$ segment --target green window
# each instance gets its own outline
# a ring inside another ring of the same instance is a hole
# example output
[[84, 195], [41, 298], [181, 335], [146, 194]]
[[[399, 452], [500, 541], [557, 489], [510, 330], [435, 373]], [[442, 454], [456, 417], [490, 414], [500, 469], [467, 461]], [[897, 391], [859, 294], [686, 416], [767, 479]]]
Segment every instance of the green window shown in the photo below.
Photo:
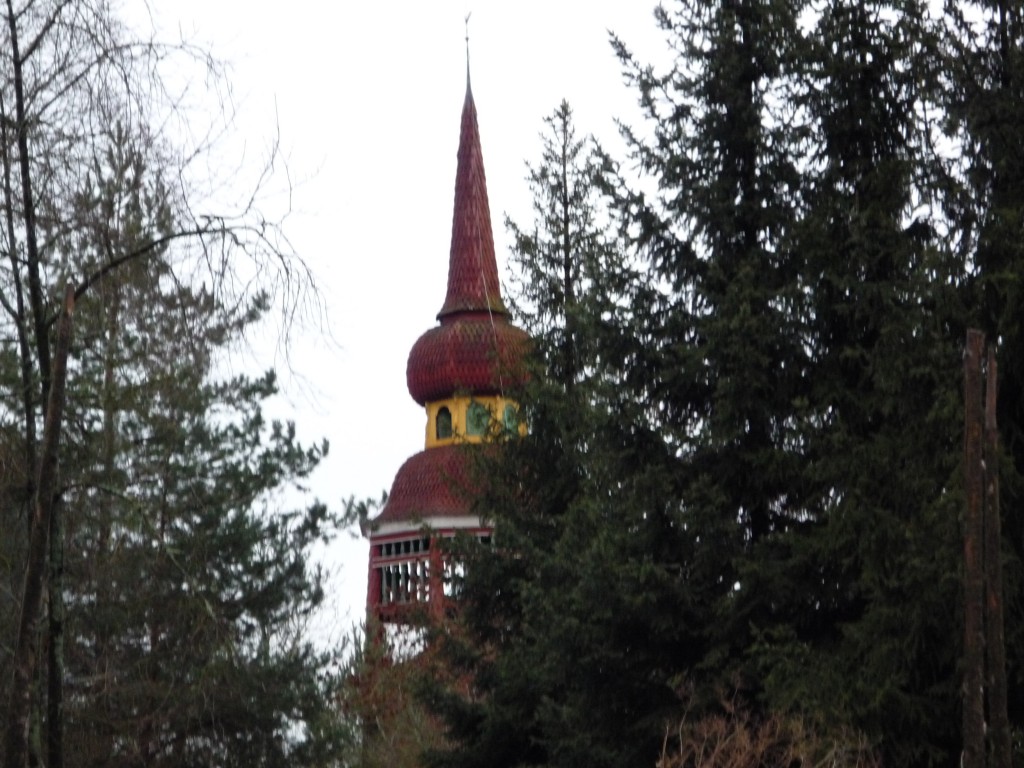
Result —
[[487, 431], [490, 420], [490, 413], [486, 406], [474, 401], [469, 404], [467, 411], [467, 425], [466, 430], [468, 435], [475, 436], [483, 436]]
[[516, 407], [511, 404], [506, 404], [504, 408], [503, 417], [504, 429], [510, 432], [515, 432], [518, 428], [518, 413]]

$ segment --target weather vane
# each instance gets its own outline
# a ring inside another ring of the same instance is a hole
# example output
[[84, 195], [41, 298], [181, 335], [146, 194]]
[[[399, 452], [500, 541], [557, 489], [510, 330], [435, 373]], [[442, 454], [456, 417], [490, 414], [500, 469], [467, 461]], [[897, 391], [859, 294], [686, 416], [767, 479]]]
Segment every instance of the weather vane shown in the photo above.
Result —
[[470, 11], [465, 17], [464, 21], [465, 23], [466, 56], [467, 76], [467, 86], [469, 82], [469, 70], [470, 62], [468, 25], [472, 12]]

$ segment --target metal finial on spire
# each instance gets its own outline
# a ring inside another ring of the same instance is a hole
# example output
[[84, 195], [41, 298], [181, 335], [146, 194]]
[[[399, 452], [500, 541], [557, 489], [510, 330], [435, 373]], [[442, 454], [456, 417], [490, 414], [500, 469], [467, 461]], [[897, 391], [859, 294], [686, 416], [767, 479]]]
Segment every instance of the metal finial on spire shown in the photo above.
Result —
[[468, 90], [470, 86], [470, 66], [469, 43], [468, 25], [472, 14], [471, 10], [465, 17], [464, 21], [465, 23], [466, 58], [467, 86]]

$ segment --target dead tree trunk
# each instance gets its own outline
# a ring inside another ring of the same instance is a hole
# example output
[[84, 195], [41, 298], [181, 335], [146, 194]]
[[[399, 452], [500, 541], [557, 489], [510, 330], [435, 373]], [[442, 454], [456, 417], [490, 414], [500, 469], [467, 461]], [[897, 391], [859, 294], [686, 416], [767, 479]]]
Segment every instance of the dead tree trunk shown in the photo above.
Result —
[[963, 681], [963, 753], [961, 762], [962, 768], [985, 768], [984, 732], [985, 728], [983, 695], [984, 637], [983, 615], [984, 585], [982, 562], [983, 532], [983, 422], [981, 361], [985, 335], [971, 328], [967, 334], [965, 357], [965, 462], [966, 508], [963, 533], [964, 561], [964, 658]]
[[[1011, 768], [1011, 743], [1007, 709], [1007, 688], [1004, 633], [999, 488], [999, 444], [996, 414], [998, 371], [994, 346], [989, 346], [984, 370], [981, 356], [985, 343], [984, 334], [974, 329], [968, 331], [965, 358], [965, 467], [966, 509], [964, 520], [964, 599], [963, 738], [962, 765], [966, 768], [984, 768], [987, 762], [994, 768]], [[985, 380], [984, 406], [982, 398], [983, 376]]]
[[987, 357], [984, 441], [985, 498], [984, 511], [984, 549], [986, 674], [985, 680], [988, 711], [988, 732], [990, 739], [992, 768], [1011, 768], [1012, 752], [1007, 706], [1007, 688], [1003, 609], [1003, 593], [1001, 559], [1001, 531], [999, 489], [999, 443], [996, 413], [997, 395], [997, 367], [995, 346], [989, 345]]

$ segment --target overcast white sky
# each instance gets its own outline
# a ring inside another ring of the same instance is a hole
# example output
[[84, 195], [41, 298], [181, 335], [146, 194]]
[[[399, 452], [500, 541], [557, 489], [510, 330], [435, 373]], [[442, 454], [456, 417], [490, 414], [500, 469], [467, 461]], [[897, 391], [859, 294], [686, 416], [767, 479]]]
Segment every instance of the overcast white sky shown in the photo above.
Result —
[[[613, 117], [636, 123], [636, 95], [625, 87], [607, 38], [612, 29], [645, 61], [664, 61], [668, 50], [653, 20], [654, 0], [523, 0], [511, 3], [438, 0], [246, 2], [184, 0], [159, 11], [163, 23], [175, 24], [233, 66], [234, 99], [239, 108], [237, 132], [230, 140], [256, 162], [278, 128], [294, 185], [294, 211], [285, 228], [296, 249], [313, 267], [326, 304], [331, 339], [308, 329], [290, 350], [290, 363], [299, 378], [285, 379], [287, 390], [283, 409], [307, 441], [328, 437], [332, 451], [310, 484], [316, 496], [336, 507], [348, 496], [378, 497], [407, 456], [423, 448], [425, 416], [405, 390], [407, 352], [421, 333], [433, 325], [445, 292], [460, 115], [465, 85], [464, 18], [469, 11], [472, 84], [478, 112], [499, 270], [506, 279], [508, 239], [502, 222], [506, 212], [522, 223], [531, 221], [524, 162], [539, 157], [542, 121], [564, 97], [573, 105], [579, 132], [596, 134], [609, 149], [618, 145]], [[339, 635], [361, 618], [365, 596], [367, 544], [346, 538], [329, 552], [327, 564], [335, 575], [330, 624]]]

